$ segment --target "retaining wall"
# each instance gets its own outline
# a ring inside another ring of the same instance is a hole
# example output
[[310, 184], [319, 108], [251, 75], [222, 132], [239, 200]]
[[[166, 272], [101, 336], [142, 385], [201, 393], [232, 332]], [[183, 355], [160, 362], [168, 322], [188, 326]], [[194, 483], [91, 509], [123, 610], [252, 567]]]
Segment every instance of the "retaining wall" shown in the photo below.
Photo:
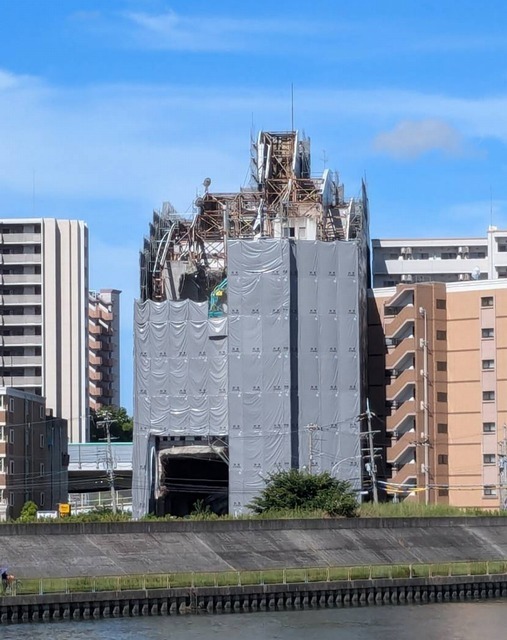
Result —
[[474, 518], [430, 518], [279, 520], [193, 521], [0, 525], [0, 558], [18, 578], [95, 576], [155, 573], [237, 571], [282, 568], [457, 562], [499, 560], [507, 560], [507, 517], [478, 517]]

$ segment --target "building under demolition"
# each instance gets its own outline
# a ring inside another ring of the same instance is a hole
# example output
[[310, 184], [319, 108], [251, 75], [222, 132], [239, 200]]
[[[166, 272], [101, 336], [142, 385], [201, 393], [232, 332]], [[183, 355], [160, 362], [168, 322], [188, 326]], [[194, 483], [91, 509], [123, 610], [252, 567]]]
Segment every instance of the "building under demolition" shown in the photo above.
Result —
[[303, 467], [314, 473], [326, 470], [360, 488], [362, 475], [360, 421], [364, 397], [366, 294], [368, 279], [368, 207], [364, 184], [359, 198], [346, 200], [337, 175], [327, 169], [318, 179], [310, 174], [310, 141], [293, 131], [280, 133], [262, 132], [252, 144], [251, 187], [232, 193], [210, 192], [211, 180], [204, 180], [204, 194], [195, 201], [195, 214], [190, 218], [178, 215], [168, 203], [155, 215], [141, 253], [141, 295], [135, 306], [135, 416], [133, 469], [133, 507], [135, 518], [149, 512], [186, 515], [200, 503], [219, 513], [241, 513], [264, 486], [268, 473]]

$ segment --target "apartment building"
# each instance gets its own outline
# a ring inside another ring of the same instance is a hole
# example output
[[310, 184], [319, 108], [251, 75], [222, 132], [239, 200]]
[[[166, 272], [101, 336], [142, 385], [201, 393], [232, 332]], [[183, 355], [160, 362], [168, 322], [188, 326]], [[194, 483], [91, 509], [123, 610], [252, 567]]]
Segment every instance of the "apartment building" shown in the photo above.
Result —
[[87, 228], [83, 222], [72, 220], [36, 219], [0, 219], [0, 384], [45, 397], [48, 406], [55, 414], [67, 420], [71, 441], [83, 441], [87, 439], [88, 388], [88, 334], [87, 330], [88, 296], [88, 251]]
[[386, 432], [386, 459], [391, 471], [386, 490], [396, 499], [489, 509], [504, 506], [507, 497], [506, 486], [507, 444], [505, 438], [505, 425], [507, 421], [507, 402], [503, 389], [507, 375], [507, 281], [497, 280], [457, 283], [425, 283], [399, 285], [395, 288], [375, 290], [370, 299], [370, 338], [369, 379], [372, 405], [384, 423]]
[[502, 231], [491, 225], [485, 237], [463, 238], [401, 239], [372, 239], [373, 258], [372, 265], [374, 288], [387, 287], [411, 283], [435, 281], [440, 282], [453, 282], [504, 278], [507, 277], [507, 231]]
[[89, 408], [96, 411], [105, 406], [120, 406], [120, 297], [121, 291], [113, 289], [101, 289], [100, 291], [89, 291], [88, 315], [89, 345]]
[[46, 413], [45, 398], [38, 395], [10, 388], [0, 387], [0, 521], [19, 517], [24, 503], [30, 500], [36, 503], [41, 510], [55, 510], [59, 502], [66, 502], [68, 494], [67, 489], [68, 484], [67, 475], [68, 460], [67, 447], [67, 422]]

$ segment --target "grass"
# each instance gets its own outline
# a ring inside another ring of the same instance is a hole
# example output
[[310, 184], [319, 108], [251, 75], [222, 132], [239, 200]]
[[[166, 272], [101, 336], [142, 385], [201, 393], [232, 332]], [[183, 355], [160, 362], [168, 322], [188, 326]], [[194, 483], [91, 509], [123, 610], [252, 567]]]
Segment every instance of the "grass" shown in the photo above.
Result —
[[498, 561], [482, 562], [477, 561], [430, 564], [354, 566], [349, 567], [299, 568], [275, 569], [262, 571], [196, 572], [118, 576], [22, 579], [17, 586], [17, 595], [100, 592], [101, 591], [122, 591], [152, 589], [180, 588], [297, 583], [354, 580], [411, 578], [424, 578], [442, 576], [470, 576], [500, 574], [507, 574], [507, 561]]
[[501, 517], [507, 515], [507, 511], [491, 510], [484, 510], [476, 508], [464, 508], [454, 507], [447, 505], [425, 505], [403, 501], [399, 503], [365, 503], [360, 506], [359, 517], [402, 517], [406, 518], [415, 517], [460, 517], [497, 516]]

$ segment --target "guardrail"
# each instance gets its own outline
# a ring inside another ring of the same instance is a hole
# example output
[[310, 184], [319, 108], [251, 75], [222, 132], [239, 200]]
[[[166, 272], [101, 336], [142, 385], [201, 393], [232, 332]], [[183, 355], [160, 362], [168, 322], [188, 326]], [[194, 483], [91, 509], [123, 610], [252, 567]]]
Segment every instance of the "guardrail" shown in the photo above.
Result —
[[431, 564], [381, 565], [313, 568], [289, 568], [255, 571], [197, 572], [119, 576], [53, 578], [25, 578], [17, 581], [6, 595], [41, 595], [114, 591], [119, 592], [137, 590], [181, 588], [242, 586], [252, 585], [257, 586], [267, 584], [288, 584], [383, 579], [403, 579], [507, 574], [507, 561], [479, 561]]

